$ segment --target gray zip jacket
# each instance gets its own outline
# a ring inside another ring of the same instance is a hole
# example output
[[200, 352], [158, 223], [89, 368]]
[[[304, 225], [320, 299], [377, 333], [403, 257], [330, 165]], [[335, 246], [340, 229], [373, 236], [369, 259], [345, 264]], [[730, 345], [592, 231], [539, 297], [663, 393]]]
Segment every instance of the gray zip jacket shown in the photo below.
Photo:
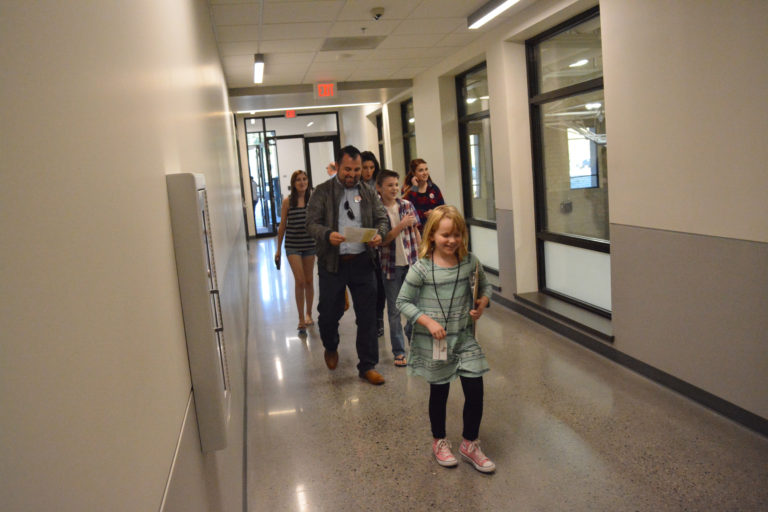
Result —
[[[339, 260], [339, 247], [331, 244], [329, 240], [331, 232], [338, 231], [338, 218], [339, 206], [345, 187], [334, 177], [320, 184], [312, 193], [307, 207], [306, 222], [307, 232], [317, 241], [317, 250], [318, 264], [323, 266], [328, 272], [337, 273]], [[376, 192], [368, 186], [361, 184], [359, 188], [361, 199], [360, 207], [362, 228], [375, 228], [383, 240], [389, 230], [389, 225], [386, 211]], [[365, 243], [367, 254], [375, 262], [375, 250]]]

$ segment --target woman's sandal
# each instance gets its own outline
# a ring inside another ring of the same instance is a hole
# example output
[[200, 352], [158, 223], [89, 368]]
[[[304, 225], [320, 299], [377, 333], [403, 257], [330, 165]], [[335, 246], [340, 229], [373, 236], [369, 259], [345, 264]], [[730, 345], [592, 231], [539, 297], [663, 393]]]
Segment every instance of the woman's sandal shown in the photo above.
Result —
[[305, 319], [304, 325], [307, 327], [314, 325], [314, 321], [310, 318], [309, 319]]
[[394, 365], [398, 367], [406, 367], [407, 365], [406, 357], [403, 355], [399, 355], [394, 358]]

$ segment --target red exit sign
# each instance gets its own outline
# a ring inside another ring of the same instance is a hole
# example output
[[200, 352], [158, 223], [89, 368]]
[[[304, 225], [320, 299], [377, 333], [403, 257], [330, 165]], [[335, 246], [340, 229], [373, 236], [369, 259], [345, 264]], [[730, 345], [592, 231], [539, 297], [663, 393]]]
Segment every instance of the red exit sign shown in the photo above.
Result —
[[336, 82], [321, 82], [315, 84], [314, 89], [314, 95], [315, 99], [328, 98], [333, 98], [336, 96], [337, 86]]

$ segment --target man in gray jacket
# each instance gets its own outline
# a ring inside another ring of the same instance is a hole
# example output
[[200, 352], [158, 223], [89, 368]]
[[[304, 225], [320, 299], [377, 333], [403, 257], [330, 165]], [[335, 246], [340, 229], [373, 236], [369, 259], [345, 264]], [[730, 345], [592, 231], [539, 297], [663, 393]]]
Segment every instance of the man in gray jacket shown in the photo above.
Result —
[[[325, 361], [328, 368], [334, 370], [338, 363], [339, 321], [344, 312], [344, 294], [347, 286], [351, 292], [357, 323], [356, 345], [359, 362], [357, 366], [359, 376], [378, 386], [386, 381], [374, 368], [378, 361], [378, 344], [376, 318], [376, 283], [374, 261], [374, 248], [379, 245], [388, 231], [388, 224], [386, 210], [373, 189], [360, 183], [362, 164], [359, 150], [353, 146], [346, 146], [340, 150], [336, 158], [337, 175], [320, 184], [313, 192], [307, 207], [307, 230], [317, 243], [319, 285], [318, 324], [325, 351]], [[376, 230], [375, 236], [367, 243], [348, 242], [343, 234], [346, 227], [371, 228]]]

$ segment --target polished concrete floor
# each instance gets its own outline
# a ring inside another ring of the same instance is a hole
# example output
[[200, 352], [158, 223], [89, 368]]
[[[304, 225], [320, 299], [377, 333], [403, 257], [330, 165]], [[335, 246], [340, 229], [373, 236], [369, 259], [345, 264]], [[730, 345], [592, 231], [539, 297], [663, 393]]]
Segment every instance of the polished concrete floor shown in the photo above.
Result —
[[[485, 453], [497, 464], [496, 474], [484, 475], [463, 462], [456, 468], [440, 468], [431, 457], [431, 437], [427, 413], [428, 384], [394, 367], [387, 335], [380, 339], [380, 371], [387, 379], [386, 385], [375, 387], [357, 377], [354, 343], [355, 321], [351, 310], [342, 318], [339, 368], [332, 372], [325, 367], [318, 329], [311, 327], [306, 338], [298, 337], [292, 275], [287, 265], [277, 272], [272, 262], [275, 240], [250, 241], [251, 287], [247, 382], [247, 500], [250, 511], [528, 511], [768, 511], [768, 440], [498, 305], [486, 311], [477, 328], [492, 369], [485, 377], [485, 410], [480, 436]], [[448, 436], [456, 450], [461, 439], [462, 387], [454, 382], [448, 404]]]

